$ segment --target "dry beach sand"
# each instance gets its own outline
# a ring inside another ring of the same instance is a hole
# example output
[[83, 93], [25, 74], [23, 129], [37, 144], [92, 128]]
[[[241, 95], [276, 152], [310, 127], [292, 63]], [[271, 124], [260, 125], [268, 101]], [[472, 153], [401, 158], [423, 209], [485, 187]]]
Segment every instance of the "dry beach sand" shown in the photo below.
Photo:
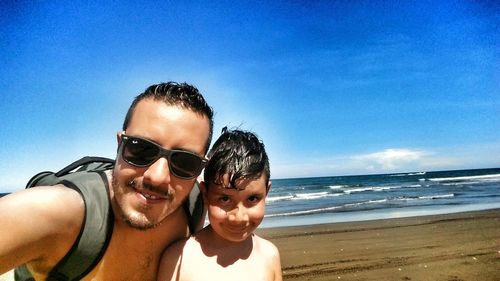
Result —
[[[280, 249], [284, 280], [445, 280], [449, 281], [470, 280], [500, 280], [500, 210], [492, 210], [440, 215], [359, 222], [327, 224], [308, 226], [259, 229], [258, 234], [273, 241]], [[0, 281], [12, 280], [8, 273], [0, 276]]]
[[284, 280], [455, 280], [500, 280], [500, 209], [441, 215], [379, 220], [373, 221], [327, 224], [320, 225], [266, 229], [259, 229], [257, 233], [273, 242], [280, 249]]

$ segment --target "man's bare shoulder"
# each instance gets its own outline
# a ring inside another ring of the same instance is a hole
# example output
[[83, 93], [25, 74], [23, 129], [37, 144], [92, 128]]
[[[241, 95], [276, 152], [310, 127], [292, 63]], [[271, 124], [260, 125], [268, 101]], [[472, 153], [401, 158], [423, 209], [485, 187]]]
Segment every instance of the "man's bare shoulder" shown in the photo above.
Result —
[[[79, 217], [83, 218], [84, 203], [82, 197], [74, 190], [61, 185], [38, 187], [24, 190], [10, 194], [0, 199], [0, 208], [8, 210], [9, 217], [24, 217], [24, 220], [32, 220], [29, 218], [42, 219], [42, 222], [51, 221], [53, 225], [59, 222], [64, 223], [72, 222]], [[76, 225], [82, 224], [80, 220]]]
[[9, 231], [0, 231], [0, 272], [10, 269], [23, 263], [29, 262], [42, 271], [50, 269], [67, 252], [78, 235], [83, 219], [83, 200], [77, 192], [63, 186], [50, 186], [48, 187], [38, 187], [17, 192], [5, 196], [0, 199], [0, 222], [1, 228]]

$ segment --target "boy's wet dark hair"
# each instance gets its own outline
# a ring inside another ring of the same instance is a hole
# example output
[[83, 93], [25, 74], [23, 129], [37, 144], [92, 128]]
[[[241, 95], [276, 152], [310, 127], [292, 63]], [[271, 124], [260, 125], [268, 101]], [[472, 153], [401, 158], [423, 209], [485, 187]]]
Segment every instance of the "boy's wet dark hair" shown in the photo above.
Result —
[[207, 188], [212, 183], [220, 185], [224, 184], [223, 177], [225, 174], [229, 174], [229, 185], [225, 188], [233, 188], [237, 189], [237, 181], [245, 179], [256, 179], [264, 174], [266, 181], [266, 188], [270, 178], [270, 169], [269, 160], [263, 144], [254, 133], [240, 130], [227, 130], [225, 126], [221, 135], [214, 144], [208, 155], [209, 160], [208, 164], [205, 168], [204, 175], [204, 180], [207, 184]]
[[199, 93], [198, 89], [191, 85], [184, 83], [168, 82], [166, 83], [162, 83], [149, 86], [144, 92], [135, 97], [126, 115], [123, 125], [123, 131], [126, 131], [135, 109], [137, 105], [141, 100], [148, 99], [152, 99], [156, 101], [162, 101], [169, 105], [176, 106], [187, 109], [207, 117], [209, 121], [209, 136], [204, 151], [207, 152], [211, 142], [213, 129], [213, 110], [206, 102], [203, 96]]

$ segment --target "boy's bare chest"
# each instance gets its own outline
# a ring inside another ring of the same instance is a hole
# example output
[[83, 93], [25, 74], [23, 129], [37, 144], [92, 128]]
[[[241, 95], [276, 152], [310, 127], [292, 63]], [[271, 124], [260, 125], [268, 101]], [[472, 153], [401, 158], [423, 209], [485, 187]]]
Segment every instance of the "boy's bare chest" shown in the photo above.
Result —
[[[239, 260], [229, 265], [225, 264], [220, 264], [215, 257], [211, 257], [211, 259], [201, 263], [197, 263], [196, 270], [191, 270], [187, 269], [189, 272], [189, 276], [188, 280], [215, 280], [221, 281], [228, 280], [234, 281], [235, 280], [241, 281], [270, 280], [274, 280], [274, 273], [266, 262], [266, 258], [258, 258], [253, 256], [245, 260]], [[190, 266], [195, 266], [195, 265], [189, 262]], [[208, 279], [207, 276], [211, 277]], [[184, 270], [186, 273], [186, 268]]]

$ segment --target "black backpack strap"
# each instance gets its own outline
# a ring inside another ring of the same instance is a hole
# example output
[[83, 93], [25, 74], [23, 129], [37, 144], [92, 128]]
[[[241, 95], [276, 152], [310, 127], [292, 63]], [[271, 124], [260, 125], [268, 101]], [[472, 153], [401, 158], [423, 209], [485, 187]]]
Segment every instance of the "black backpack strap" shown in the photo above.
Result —
[[203, 227], [204, 222], [206, 213], [206, 209], [204, 208], [204, 204], [203, 200], [202, 195], [199, 189], [199, 183], [195, 182], [194, 186], [187, 199], [184, 203], [183, 207], [188, 217], [189, 228], [191, 233], [192, 234], [199, 230]]
[[75, 173], [65, 176], [61, 183], [68, 187], [73, 189], [80, 193], [84, 200], [85, 206], [85, 212], [84, 221], [79, 235], [75, 243], [70, 250], [65, 256], [52, 270], [49, 274], [47, 280], [79, 280], [86, 275], [95, 267], [102, 257], [109, 243], [112, 232], [114, 219], [113, 214], [110, 208], [108, 179], [104, 172], [84, 172], [82, 173]]

